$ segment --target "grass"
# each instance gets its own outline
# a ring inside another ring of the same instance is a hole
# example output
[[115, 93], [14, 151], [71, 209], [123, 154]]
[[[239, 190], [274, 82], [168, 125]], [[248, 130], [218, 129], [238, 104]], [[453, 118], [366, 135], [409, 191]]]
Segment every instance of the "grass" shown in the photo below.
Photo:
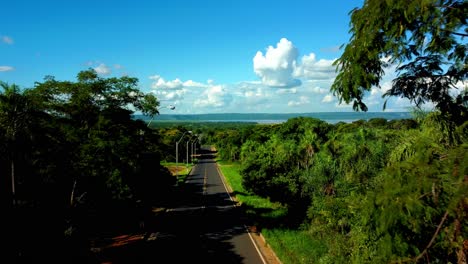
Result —
[[247, 208], [247, 212], [256, 218], [261, 218], [265, 220], [269, 218], [280, 218], [286, 216], [287, 209], [280, 204], [272, 202], [268, 199], [250, 193], [243, 188], [242, 184], [242, 180], [241, 176], [239, 172], [240, 168], [240, 163], [230, 163], [222, 161], [218, 161], [219, 166], [229, 185], [231, 187], [236, 198], [241, 204], [243, 206]]
[[179, 184], [185, 182], [185, 180], [196, 162], [195, 160], [193, 164], [189, 163], [188, 166], [184, 163], [180, 163], [170, 162], [160, 162], [162, 163], [160, 164], [169, 169], [169, 170], [173, 176], [177, 176], [177, 183]]
[[312, 237], [306, 230], [295, 230], [282, 227], [281, 222], [287, 215], [287, 208], [278, 203], [271, 202], [269, 199], [260, 197], [247, 192], [242, 185], [242, 179], [239, 172], [240, 168], [240, 163], [231, 163], [223, 161], [218, 161], [219, 167], [237, 200], [246, 210], [249, 219], [253, 219], [255, 225], [259, 227], [268, 244], [271, 246], [282, 263], [286, 264], [293, 263], [319, 263], [321, 259], [327, 252], [327, 248], [323, 241], [317, 238]]

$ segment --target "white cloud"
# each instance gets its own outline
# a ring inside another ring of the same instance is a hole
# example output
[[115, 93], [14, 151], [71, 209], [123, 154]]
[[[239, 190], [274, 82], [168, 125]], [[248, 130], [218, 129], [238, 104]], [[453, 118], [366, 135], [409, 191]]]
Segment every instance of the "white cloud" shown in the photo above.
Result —
[[155, 76], [150, 76], [150, 79], [154, 80], [151, 86], [154, 89], [182, 89], [184, 85], [183, 86], [183, 82], [179, 79], [177, 78], [171, 81], [165, 81], [162, 77], [158, 75], [153, 75]]
[[256, 91], [246, 91], [244, 94], [244, 95], [246, 98], [250, 98], [261, 97], [263, 94], [261, 89], [257, 89]]
[[11, 45], [15, 42], [14, 41], [11, 37], [7, 36], [2, 36], [1, 39], [2, 42], [7, 44]]
[[111, 73], [111, 69], [103, 63], [100, 64], [96, 67], [94, 69], [98, 74], [105, 75], [109, 75]]
[[14, 69], [14, 67], [10, 66], [0, 66], [0, 72], [2, 72], [13, 71]]
[[298, 52], [297, 48], [293, 46], [292, 42], [283, 37], [277, 44], [276, 48], [269, 46], [264, 56], [261, 51], [258, 51], [253, 59], [253, 65], [254, 71], [261, 79], [263, 84], [274, 87], [292, 87], [300, 85], [300, 81], [293, 78], [293, 73], [296, 67]]
[[252, 106], [259, 107], [269, 102], [272, 98], [272, 94], [264, 87], [258, 86], [260, 87], [258, 87], [254, 89], [244, 91], [244, 93], [240, 95], [239, 101], [243, 104], [248, 106]]
[[315, 86], [316, 87], [312, 87], [307, 90], [315, 94], [327, 94], [325, 93], [329, 92], [329, 90], [319, 87]]
[[335, 99], [335, 97], [333, 95], [329, 94], [327, 95], [323, 98], [321, 102], [326, 103], [330, 103], [334, 101]]
[[212, 85], [213, 85], [213, 81], [211, 80], [209, 80], [207, 81], [208, 85], [202, 83], [196, 82], [192, 80], [188, 80], [188, 81], [183, 82], [183, 86], [186, 87], [208, 87]]
[[287, 94], [295, 94], [297, 93], [297, 89], [296, 88], [293, 88], [289, 89], [279, 89], [275, 92], [280, 95]]
[[165, 101], [176, 101], [184, 99], [184, 96], [187, 92], [187, 90], [183, 89], [179, 89], [181, 90], [155, 90], [153, 93], [159, 97], [163, 97], [161, 98]]
[[290, 101], [288, 102], [288, 106], [290, 106], [294, 107], [303, 105], [311, 103], [310, 102], [310, 101], [308, 97], [306, 96], [300, 96], [299, 100], [297, 101]]
[[197, 82], [190, 80], [184, 82], [177, 78], [171, 81], [166, 81], [165, 79], [158, 75], [154, 75], [149, 77], [153, 81], [151, 85], [151, 88], [156, 89], [182, 89], [185, 87], [201, 87], [205, 88], [210, 86], [210, 84], [205, 84]]
[[231, 102], [232, 98], [232, 95], [226, 90], [224, 86], [220, 85], [217, 85], [210, 87], [204, 91], [201, 95], [202, 96], [194, 101], [194, 106], [204, 108], [204, 107], [211, 108], [218, 108], [223, 107], [227, 105]]
[[316, 56], [313, 52], [308, 55], [303, 56], [300, 64], [296, 68], [294, 72], [294, 76], [300, 78], [304, 78], [310, 80], [323, 80], [334, 79], [336, 75], [335, 68], [336, 67], [332, 65], [335, 60], [326, 60], [324, 59], [316, 60]]

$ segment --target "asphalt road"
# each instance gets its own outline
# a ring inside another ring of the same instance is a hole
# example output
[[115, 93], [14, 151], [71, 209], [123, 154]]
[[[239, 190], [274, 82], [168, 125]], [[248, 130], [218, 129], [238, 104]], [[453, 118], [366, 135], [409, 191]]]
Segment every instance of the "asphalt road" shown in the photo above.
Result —
[[[209, 157], [203, 159], [193, 168], [184, 185], [172, 193], [176, 198], [173, 205], [163, 214], [152, 220], [146, 226], [145, 238], [135, 237], [135, 243], [129, 243], [123, 246], [108, 249], [100, 254], [101, 263], [235, 263], [264, 264], [265, 262], [246, 227], [245, 222], [239, 209], [231, 198], [220, 176], [217, 165], [213, 159]], [[131, 241], [131, 237], [126, 239]]]

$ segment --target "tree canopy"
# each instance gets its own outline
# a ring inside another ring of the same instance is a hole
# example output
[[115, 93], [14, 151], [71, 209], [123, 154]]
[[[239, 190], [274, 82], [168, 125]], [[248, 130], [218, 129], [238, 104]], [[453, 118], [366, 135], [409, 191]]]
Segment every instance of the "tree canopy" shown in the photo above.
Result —
[[339, 98], [340, 102], [353, 103], [353, 109], [357, 111], [367, 111], [367, 107], [364, 101], [365, 94], [374, 87], [379, 87], [386, 68], [392, 65], [397, 65], [397, 78], [393, 80], [392, 87], [384, 93], [383, 97], [396, 96], [405, 97], [418, 107], [427, 102], [432, 102], [438, 110], [446, 114], [451, 114], [453, 118], [460, 120], [466, 119], [468, 96], [465, 84], [463, 91], [453, 92], [466, 80], [468, 72], [467, 43], [468, 31], [467, 24], [468, 2], [457, 0], [416, 0], [412, 1], [402, 0], [366, 0], [361, 8], [355, 8], [350, 13], [351, 17], [350, 28], [351, 37], [349, 43], [345, 45], [343, 53], [335, 62], [338, 74], [331, 88], [332, 92]]

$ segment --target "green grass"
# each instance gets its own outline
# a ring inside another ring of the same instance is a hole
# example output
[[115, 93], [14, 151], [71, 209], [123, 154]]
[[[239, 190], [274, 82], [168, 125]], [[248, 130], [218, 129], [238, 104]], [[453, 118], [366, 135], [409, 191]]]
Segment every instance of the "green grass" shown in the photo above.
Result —
[[[161, 162], [161, 165], [167, 168], [171, 171], [172, 175], [176, 176], [177, 174], [177, 183], [179, 184], [185, 182], [185, 180], [196, 162], [194, 160], [194, 164], [189, 163], [188, 166], [184, 163], [180, 163], [170, 162]], [[177, 167], [177, 171], [176, 173], [176, 169]]]
[[236, 198], [243, 206], [247, 208], [247, 213], [251, 214], [257, 218], [276, 218], [284, 216], [287, 212], [287, 209], [280, 204], [271, 202], [269, 199], [257, 196], [250, 193], [243, 188], [242, 184], [242, 180], [241, 176], [239, 172], [240, 168], [240, 164], [236, 163], [229, 163], [222, 161], [218, 161], [219, 166], [222, 172], [225, 177], [227, 182], [232, 189]]
[[267, 242], [274, 250], [277, 255], [284, 264], [293, 263], [319, 263], [323, 255], [328, 251], [324, 241], [317, 238], [312, 237], [309, 232], [302, 230], [293, 230], [285, 228], [281, 226], [282, 219], [287, 218], [287, 209], [278, 203], [274, 203], [267, 199], [252, 194], [246, 191], [241, 184], [242, 180], [240, 173], [240, 163], [231, 163], [218, 160], [218, 164], [222, 173], [224, 175], [236, 198], [246, 210], [249, 218], [254, 220], [254, 224], [258, 225]]
[[328, 250], [324, 242], [311, 236], [307, 231], [270, 228], [262, 230], [262, 233], [267, 241], [274, 250], [279, 259], [285, 264], [292, 263], [299, 263], [304, 264], [315, 263], [319, 263], [323, 262], [322, 257], [326, 254]]

